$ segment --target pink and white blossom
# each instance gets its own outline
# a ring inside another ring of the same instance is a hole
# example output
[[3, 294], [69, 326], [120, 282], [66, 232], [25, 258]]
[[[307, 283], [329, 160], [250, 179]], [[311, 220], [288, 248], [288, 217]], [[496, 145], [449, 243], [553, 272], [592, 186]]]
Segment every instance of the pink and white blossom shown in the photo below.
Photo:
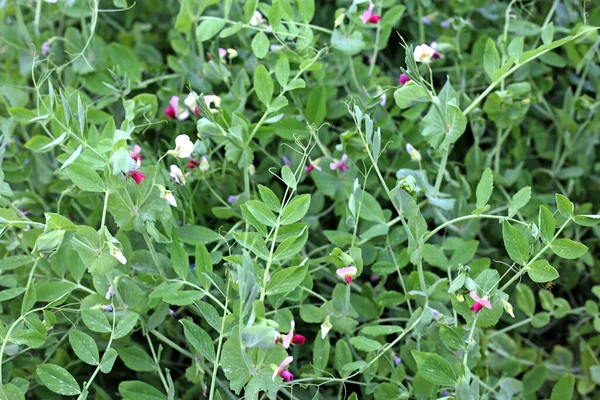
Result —
[[340, 277], [344, 279], [348, 284], [352, 283], [353, 278], [357, 273], [357, 268], [354, 266], [347, 266], [349, 267], [340, 268], [336, 270], [336, 274]]

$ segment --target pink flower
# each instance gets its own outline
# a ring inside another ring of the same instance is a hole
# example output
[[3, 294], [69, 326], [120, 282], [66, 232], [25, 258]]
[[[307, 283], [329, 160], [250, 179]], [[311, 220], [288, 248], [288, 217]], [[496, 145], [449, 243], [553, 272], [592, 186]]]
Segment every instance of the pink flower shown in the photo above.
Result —
[[347, 266], [349, 267], [340, 268], [336, 270], [336, 274], [342, 278], [349, 284], [351, 284], [354, 276], [357, 274], [357, 268], [354, 266]]
[[306, 342], [306, 338], [303, 335], [299, 334], [294, 334], [292, 338], [292, 344], [297, 345], [302, 345]]
[[198, 163], [196, 160], [190, 160], [187, 164], [187, 168], [192, 170], [195, 169], [195, 168]]
[[490, 301], [486, 299], [480, 298], [477, 294], [475, 290], [471, 290], [469, 294], [470, 296], [475, 302], [471, 307], [470, 310], [474, 311], [477, 313], [484, 307], [489, 309], [493, 309], [492, 308]]
[[176, 118], [180, 120], [184, 120], [188, 118], [189, 114], [189, 111], [185, 109], [179, 109], [179, 96], [172, 96], [169, 103], [171, 105], [165, 108], [165, 115], [169, 118]]
[[293, 361], [293, 357], [292, 356], [288, 356], [283, 360], [279, 366], [274, 372], [272, 379], [274, 381], [277, 376], [281, 376], [286, 382], [290, 382], [293, 379], [294, 375], [284, 368], [289, 365]]
[[219, 57], [222, 59], [226, 57], [227, 55], [227, 50], [223, 48], [218, 48]]
[[140, 155], [141, 151], [141, 147], [137, 144], [135, 144], [133, 150], [130, 154], [131, 158], [136, 161], [139, 160], [143, 160], [143, 159]]
[[288, 349], [290, 346], [292, 339], [294, 335], [295, 321], [292, 320], [291, 323], [291, 328], [289, 332], [284, 336], [282, 340], [282, 344], [285, 349]]
[[313, 161], [309, 155], [309, 164], [305, 169], [307, 173], [309, 173], [314, 169], [315, 169], [320, 172], [322, 171], [322, 168], [319, 166], [318, 165], [320, 159], [315, 160]]
[[381, 17], [380, 15], [374, 14], [372, 12], [374, 8], [374, 4], [370, 2], [369, 8], [363, 13], [362, 18], [362, 23], [365, 24], [369, 23], [376, 24], [380, 21]]
[[345, 162], [349, 159], [348, 158], [347, 154], [343, 154], [342, 158], [338, 161], [337, 161], [330, 163], [330, 169], [333, 170], [340, 169], [341, 172], [345, 172], [349, 167]]
[[138, 171], [141, 165], [141, 162], [139, 158], [136, 161], [136, 166], [126, 174], [126, 175], [131, 177], [135, 182], [138, 185], [140, 185], [141, 181], [147, 177], [142, 173]]
[[408, 82], [411, 81], [410, 77], [409, 77], [405, 74], [400, 74], [399, 79], [399, 84], [403, 86], [404, 85]]

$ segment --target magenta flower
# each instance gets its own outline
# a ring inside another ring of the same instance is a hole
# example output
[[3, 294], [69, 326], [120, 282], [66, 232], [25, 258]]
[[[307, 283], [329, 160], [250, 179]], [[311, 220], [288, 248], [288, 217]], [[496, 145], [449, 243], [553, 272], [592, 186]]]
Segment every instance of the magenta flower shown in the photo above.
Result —
[[141, 148], [138, 144], [135, 144], [133, 148], [133, 150], [130, 154], [130, 156], [133, 160], [137, 161], [140, 160], [140, 161], [144, 159], [140, 156], [140, 154], [142, 149]]
[[126, 174], [126, 175], [131, 177], [135, 182], [138, 185], [140, 185], [141, 181], [147, 177], [142, 173], [138, 171], [141, 165], [141, 163], [139, 157], [137, 161], [136, 159], [136, 166]]
[[380, 21], [381, 17], [380, 15], [374, 14], [372, 12], [374, 8], [374, 4], [370, 2], [369, 8], [363, 13], [362, 18], [362, 23], [365, 24], [369, 23], [376, 24]]
[[336, 274], [342, 278], [349, 284], [351, 284], [354, 276], [357, 274], [357, 268], [354, 266], [347, 266], [349, 267], [340, 268], [336, 270]]
[[492, 308], [490, 301], [486, 299], [480, 298], [477, 294], [475, 290], [471, 290], [468, 295], [476, 302], [470, 308], [470, 310], [474, 311], [477, 313], [484, 307], [489, 309], [493, 309]]
[[288, 370], [284, 368], [289, 365], [293, 360], [293, 356], [289, 356], [287, 357], [286, 357], [275, 371], [272, 377], [272, 381], [273, 380], [278, 376], [282, 377], [286, 382], [290, 382], [293, 379], [294, 375]]
[[313, 161], [309, 155], [309, 164], [305, 169], [307, 173], [309, 173], [314, 169], [315, 169], [320, 172], [322, 171], [322, 169], [318, 164], [320, 160], [320, 158]]
[[330, 169], [333, 170], [340, 169], [341, 172], [345, 172], [349, 167], [345, 162], [349, 159], [348, 158], [347, 154], [343, 154], [342, 158], [340, 160], [330, 163]]
[[409, 77], [405, 74], [400, 74], [398, 82], [399, 82], [399, 84], [403, 86], [404, 85], [408, 82], [411, 81], [410, 77]]

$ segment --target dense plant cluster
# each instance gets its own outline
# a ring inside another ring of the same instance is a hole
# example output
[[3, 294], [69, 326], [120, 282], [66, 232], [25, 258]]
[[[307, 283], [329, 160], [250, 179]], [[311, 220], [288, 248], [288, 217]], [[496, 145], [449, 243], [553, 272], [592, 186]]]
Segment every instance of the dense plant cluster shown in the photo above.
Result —
[[126, 399], [130, 400], [215, 399], [437, 399], [600, 399], [600, 152], [600, 9], [589, 1], [395, 0], [224, 0], [0, 0], [0, 311], [0, 399]]

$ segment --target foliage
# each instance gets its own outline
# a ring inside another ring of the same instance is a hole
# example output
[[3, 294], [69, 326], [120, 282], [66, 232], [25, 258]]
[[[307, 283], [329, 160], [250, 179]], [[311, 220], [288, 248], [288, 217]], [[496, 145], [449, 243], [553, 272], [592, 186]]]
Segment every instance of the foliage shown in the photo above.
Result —
[[0, 0], [0, 135], [0, 286], [0, 399], [79, 397], [101, 399], [273, 399], [598, 398], [600, 379], [600, 214], [600, 106], [599, 9], [584, 1], [523, 2], [406, 0], [342, 1], [175, 0], [151, 1]]

